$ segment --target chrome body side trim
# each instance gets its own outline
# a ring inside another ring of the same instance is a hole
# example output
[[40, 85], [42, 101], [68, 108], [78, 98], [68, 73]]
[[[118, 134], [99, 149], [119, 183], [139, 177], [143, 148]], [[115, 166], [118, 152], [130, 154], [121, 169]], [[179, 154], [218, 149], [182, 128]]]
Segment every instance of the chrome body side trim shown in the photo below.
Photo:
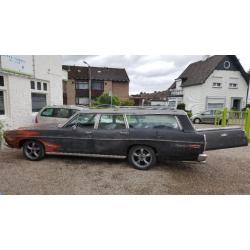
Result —
[[88, 154], [76, 153], [72, 153], [56, 152], [46, 152], [46, 154], [51, 155], [58, 155], [75, 156], [91, 157], [98, 158], [109, 158], [120, 159], [124, 159], [128, 156], [116, 155], [109, 155], [93, 154]]

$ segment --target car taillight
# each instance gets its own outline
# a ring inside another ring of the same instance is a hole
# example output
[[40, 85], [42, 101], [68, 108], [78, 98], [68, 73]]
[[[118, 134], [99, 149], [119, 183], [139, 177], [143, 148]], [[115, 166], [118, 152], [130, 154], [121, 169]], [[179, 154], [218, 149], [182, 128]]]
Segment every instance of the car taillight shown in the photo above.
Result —
[[38, 119], [36, 115], [35, 122], [36, 123], [38, 123]]

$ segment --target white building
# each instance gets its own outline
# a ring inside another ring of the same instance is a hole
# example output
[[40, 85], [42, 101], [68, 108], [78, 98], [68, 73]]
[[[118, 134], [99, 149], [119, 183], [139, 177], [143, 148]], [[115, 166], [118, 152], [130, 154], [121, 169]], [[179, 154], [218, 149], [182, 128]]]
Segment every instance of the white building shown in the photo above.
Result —
[[249, 77], [243, 68], [236, 56], [232, 55], [217, 55], [208, 57], [203, 60], [190, 64], [176, 80], [169, 90], [169, 104], [176, 107], [178, 103], [186, 103], [186, 110], [190, 110], [194, 113], [197, 113], [206, 110], [226, 108], [240, 110], [246, 106], [248, 95]]
[[28, 55], [23, 56], [15, 55], [17, 56], [1, 55], [0, 58], [0, 121], [4, 123], [6, 127], [16, 128], [17, 127], [24, 126], [32, 124], [34, 118], [33, 114], [46, 105], [59, 105], [63, 104], [63, 99], [62, 80], [65, 76], [62, 70], [62, 57], [60, 56], [34, 55], [36, 56]]

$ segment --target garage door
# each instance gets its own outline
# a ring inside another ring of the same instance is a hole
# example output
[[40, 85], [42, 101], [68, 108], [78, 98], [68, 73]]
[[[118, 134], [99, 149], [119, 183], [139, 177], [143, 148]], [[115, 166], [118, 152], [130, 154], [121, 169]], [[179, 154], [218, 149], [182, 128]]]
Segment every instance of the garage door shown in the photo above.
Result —
[[207, 98], [207, 110], [214, 110], [223, 109], [225, 104], [225, 99], [223, 98]]

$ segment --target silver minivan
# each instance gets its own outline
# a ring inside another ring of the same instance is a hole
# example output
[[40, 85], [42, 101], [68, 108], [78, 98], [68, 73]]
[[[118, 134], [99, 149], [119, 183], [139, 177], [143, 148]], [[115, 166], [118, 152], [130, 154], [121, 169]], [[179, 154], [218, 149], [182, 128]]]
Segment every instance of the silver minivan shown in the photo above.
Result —
[[37, 114], [35, 119], [35, 123], [41, 123], [39, 124], [50, 123], [63, 123], [66, 121], [73, 115], [77, 112], [78, 112], [82, 110], [86, 108], [84, 108], [72, 105], [54, 105], [52, 106], [47, 106], [41, 109]]

